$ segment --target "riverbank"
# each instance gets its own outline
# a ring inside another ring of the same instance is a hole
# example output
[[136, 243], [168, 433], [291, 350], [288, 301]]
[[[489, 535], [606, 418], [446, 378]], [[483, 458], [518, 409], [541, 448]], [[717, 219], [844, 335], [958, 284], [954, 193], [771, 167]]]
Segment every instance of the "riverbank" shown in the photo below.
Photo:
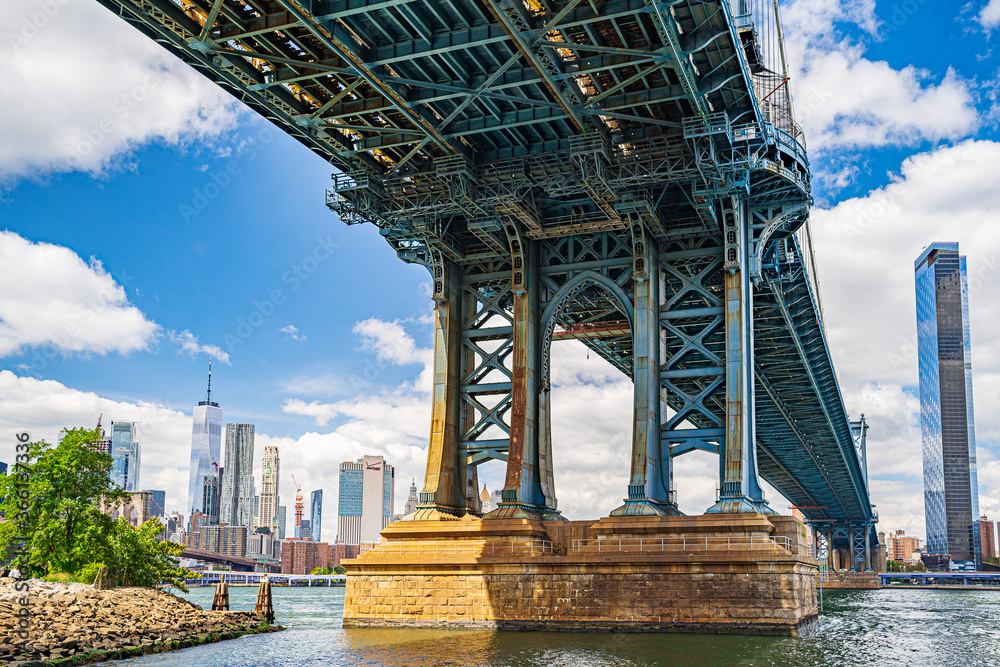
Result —
[[[268, 624], [259, 616], [249, 611], [213, 612], [164, 591], [147, 588], [126, 588], [110, 590], [96, 590], [82, 584], [67, 584], [29, 580], [27, 594], [16, 591], [13, 579], [0, 579], [0, 654], [0, 661], [27, 664], [79, 665], [94, 662], [157, 653], [254, 634], [277, 631], [284, 628]], [[28, 609], [27, 640], [22, 640], [15, 632], [22, 609]]]

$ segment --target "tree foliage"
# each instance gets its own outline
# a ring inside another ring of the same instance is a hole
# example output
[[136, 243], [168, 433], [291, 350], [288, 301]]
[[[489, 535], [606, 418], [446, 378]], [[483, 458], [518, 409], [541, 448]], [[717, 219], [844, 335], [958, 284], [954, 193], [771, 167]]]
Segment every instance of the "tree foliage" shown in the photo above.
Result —
[[0, 523], [0, 556], [17, 551], [16, 563], [35, 577], [54, 573], [69, 573], [92, 580], [98, 566], [107, 565], [108, 582], [114, 585], [149, 586], [164, 582], [176, 585], [183, 580], [184, 571], [176, 567], [174, 560], [182, 546], [155, 540], [164, 528], [157, 519], [138, 527], [131, 526], [125, 518], [114, 519], [100, 510], [129, 498], [111, 482], [112, 457], [91, 445], [101, 437], [99, 430], [65, 429], [61, 441], [56, 447], [44, 441], [30, 443], [28, 464], [21, 463], [6, 477], [0, 477], [0, 508], [7, 520]]

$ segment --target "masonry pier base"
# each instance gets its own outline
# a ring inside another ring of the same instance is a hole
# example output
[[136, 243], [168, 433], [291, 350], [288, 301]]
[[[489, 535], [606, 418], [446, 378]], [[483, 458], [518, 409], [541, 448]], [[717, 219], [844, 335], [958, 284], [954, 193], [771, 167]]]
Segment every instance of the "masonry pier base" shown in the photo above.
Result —
[[747, 634], [795, 635], [817, 617], [816, 594], [817, 562], [807, 556], [804, 526], [792, 517], [751, 514], [716, 514], [700, 516], [635, 516], [586, 521], [483, 520], [471, 515], [457, 521], [413, 521], [389, 525], [378, 548], [343, 563], [348, 570], [344, 627], [489, 628], [511, 630], [642, 632], [668, 631]]

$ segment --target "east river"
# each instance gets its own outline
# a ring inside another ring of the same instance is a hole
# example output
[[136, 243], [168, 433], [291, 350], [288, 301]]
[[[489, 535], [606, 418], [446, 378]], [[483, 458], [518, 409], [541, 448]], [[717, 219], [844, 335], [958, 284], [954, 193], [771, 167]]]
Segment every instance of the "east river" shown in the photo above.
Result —
[[[678, 634], [586, 634], [413, 630], [345, 630], [341, 627], [344, 588], [275, 588], [272, 593], [278, 623], [288, 628], [285, 632], [255, 636], [113, 663], [165, 667], [302, 667], [308, 665], [346, 667], [632, 667], [659, 666], [682, 667], [789, 665], [795, 667], [841, 667], [882, 665], [943, 667], [1000, 666], [1000, 591], [881, 590], [824, 592], [825, 609], [818, 623], [804, 637], [792, 638]], [[232, 610], [253, 609], [257, 588], [229, 588]], [[185, 597], [210, 609], [214, 588], [194, 589]]]

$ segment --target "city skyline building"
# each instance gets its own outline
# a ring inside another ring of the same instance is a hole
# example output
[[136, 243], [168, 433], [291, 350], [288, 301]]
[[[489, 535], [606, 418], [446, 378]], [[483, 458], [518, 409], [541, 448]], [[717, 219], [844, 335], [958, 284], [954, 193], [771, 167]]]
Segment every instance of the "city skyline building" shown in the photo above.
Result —
[[407, 515], [415, 511], [417, 507], [418, 501], [417, 488], [415, 482], [415, 478], [413, 478], [409, 490], [409, 494], [406, 502], [404, 506], [403, 516]]
[[986, 515], [982, 515], [979, 520], [980, 528], [980, 534], [983, 558], [996, 558], [998, 553], [994, 523], [990, 521]]
[[262, 461], [260, 499], [257, 522], [257, 527], [268, 527], [273, 535], [278, 535], [278, 514], [279, 498], [278, 494], [280, 474], [280, 460], [278, 447], [273, 445], [265, 445]]
[[338, 510], [338, 542], [357, 545], [368, 542], [380, 541], [380, 533], [391, 521], [393, 510], [394, 468], [380, 456], [365, 456], [354, 461], [340, 463]]
[[284, 540], [285, 536], [287, 517], [287, 507], [279, 504], [276, 515], [277, 527], [278, 540]]
[[972, 384], [971, 345], [966, 258], [959, 253], [958, 243], [937, 243], [930, 244], [915, 261], [919, 378], [927, 554], [948, 554], [958, 561], [974, 561], [980, 567], [982, 555], [980, 535], [978, 489]]
[[111, 476], [113, 484], [126, 491], [137, 491], [139, 478], [141, 449], [137, 437], [136, 422], [121, 422], [111, 421], [110, 449], [113, 459]]
[[907, 536], [903, 530], [898, 530], [894, 533], [890, 533], [887, 537], [886, 544], [887, 559], [897, 562], [909, 561], [913, 553], [920, 548], [920, 543], [919, 538], [911, 536]]
[[214, 475], [208, 475], [203, 478], [202, 497], [201, 502], [202, 514], [207, 517], [209, 525], [218, 525], [220, 520], [219, 509], [219, 490], [220, 486], [218, 477]]
[[221, 462], [221, 447], [223, 412], [218, 403], [212, 401], [211, 392], [211, 361], [210, 359], [206, 399], [193, 408], [193, 421], [189, 481], [189, 488], [186, 512], [189, 516], [195, 511], [203, 511], [202, 501], [204, 478], [214, 474]]
[[305, 519], [303, 518], [299, 526], [296, 527], [294, 537], [299, 540], [312, 540], [311, 524], [309, 519]]
[[313, 490], [310, 496], [310, 517], [309, 522], [312, 541], [321, 542], [322, 520], [323, 489]]
[[253, 525], [253, 503], [254, 499], [253, 470], [253, 462], [255, 425], [246, 423], [227, 423], [226, 427], [225, 450], [225, 461], [220, 490], [219, 511], [219, 522], [234, 526], [241, 526], [251, 529]]

